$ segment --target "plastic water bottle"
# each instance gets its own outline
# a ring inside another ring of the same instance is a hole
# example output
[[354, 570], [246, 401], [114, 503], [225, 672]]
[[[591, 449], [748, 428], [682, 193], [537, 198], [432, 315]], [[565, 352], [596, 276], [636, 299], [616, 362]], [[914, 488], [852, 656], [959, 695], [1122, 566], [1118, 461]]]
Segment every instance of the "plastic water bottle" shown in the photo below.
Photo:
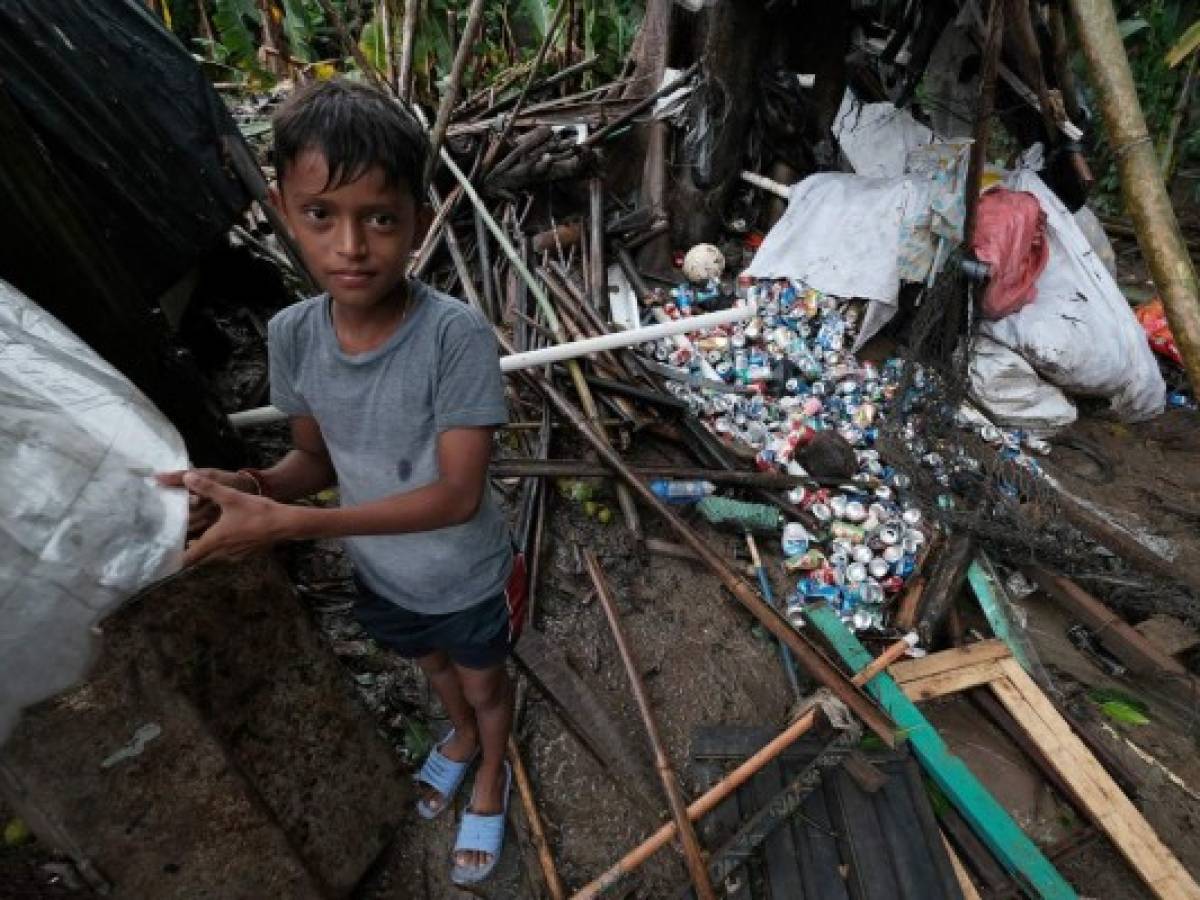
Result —
[[656, 479], [650, 482], [650, 488], [658, 497], [671, 503], [693, 503], [716, 492], [716, 487], [713, 483], [706, 480], [680, 480]]

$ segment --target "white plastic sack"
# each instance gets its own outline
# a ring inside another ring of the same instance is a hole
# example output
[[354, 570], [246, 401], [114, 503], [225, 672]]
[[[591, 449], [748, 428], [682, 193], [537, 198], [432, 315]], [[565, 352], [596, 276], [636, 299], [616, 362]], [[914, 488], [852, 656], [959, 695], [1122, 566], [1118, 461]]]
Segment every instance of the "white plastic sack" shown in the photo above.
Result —
[[1077, 224], [1092, 248], [1097, 254], [1111, 276], [1115, 279], [1117, 275], [1116, 256], [1112, 244], [1097, 215], [1089, 206], [1083, 205], [1073, 214]]
[[1006, 186], [1036, 194], [1046, 214], [1050, 256], [1048, 266], [1037, 282], [1037, 300], [1008, 317], [981, 325], [981, 332], [1021, 354], [1043, 378], [1069, 393], [1109, 399], [1113, 413], [1124, 421], [1142, 421], [1161, 413], [1165, 400], [1165, 385], [1152, 352], [1123, 294], [1070, 213], [1036, 173], [1020, 169], [1008, 177]]
[[1025, 430], [1039, 437], [1046, 437], [1073, 423], [1077, 417], [1077, 409], [1060, 389], [1040, 379], [1030, 364], [1014, 351], [982, 335], [972, 343], [969, 370], [969, 388], [971, 397], [988, 415], [991, 420], [1002, 427]]
[[131, 595], [181, 566], [188, 506], [184, 492], [160, 489], [149, 476], [154, 471], [185, 468], [188, 456], [175, 429], [138, 390], [55, 319], [9, 285], [0, 280], [0, 743], [9, 735], [20, 709], [63, 690], [84, 675], [92, 653], [91, 626]]

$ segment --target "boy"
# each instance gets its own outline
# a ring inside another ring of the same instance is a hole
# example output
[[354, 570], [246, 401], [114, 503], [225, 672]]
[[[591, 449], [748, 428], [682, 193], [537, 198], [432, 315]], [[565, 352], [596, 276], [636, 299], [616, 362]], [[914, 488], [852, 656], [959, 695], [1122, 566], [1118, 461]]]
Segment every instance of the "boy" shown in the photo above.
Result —
[[[185, 486], [192, 493], [194, 541], [186, 551], [185, 563], [244, 554], [282, 540], [344, 537], [361, 595], [355, 611], [369, 635], [421, 665], [454, 725], [450, 735], [434, 750], [419, 774], [421, 815], [429, 819], [446, 809], [476, 756], [481, 757], [469, 808], [462, 818], [451, 875], [458, 884], [481, 881], [491, 873], [501, 853], [510, 777], [505, 758], [513, 702], [505, 665], [518, 618], [509, 603], [523, 603], [523, 567], [514, 561], [506, 525], [488, 490], [487, 471], [494, 427], [507, 420], [496, 341], [487, 323], [466, 305], [404, 276], [411, 252], [431, 223], [420, 181], [429, 149], [423, 130], [406, 108], [372, 88], [337, 79], [300, 90], [278, 111], [274, 123], [275, 200], [324, 294], [291, 306], [271, 319], [268, 338], [272, 403], [289, 415], [295, 448], [268, 470], [201, 471], [163, 475], [164, 484]], [[322, 509], [284, 505], [337, 483], [342, 507]]]

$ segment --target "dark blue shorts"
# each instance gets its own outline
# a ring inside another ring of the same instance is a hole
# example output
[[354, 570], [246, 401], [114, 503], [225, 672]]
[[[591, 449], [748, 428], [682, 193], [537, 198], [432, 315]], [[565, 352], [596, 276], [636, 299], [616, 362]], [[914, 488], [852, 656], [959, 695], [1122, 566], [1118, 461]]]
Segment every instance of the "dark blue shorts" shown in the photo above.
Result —
[[513, 571], [505, 590], [467, 609], [447, 614], [425, 614], [406, 609], [375, 593], [356, 578], [359, 598], [355, 605], [355, 614], [361, 625], [374, 640], [407, 658], [415, 659], [440, 651], [444, 651], [455, 665], [472, 669], [488, 669], [502, 664], [509, 655], [523, 624], [526, 583], [524, 561], [518, 554], [514, 561]]

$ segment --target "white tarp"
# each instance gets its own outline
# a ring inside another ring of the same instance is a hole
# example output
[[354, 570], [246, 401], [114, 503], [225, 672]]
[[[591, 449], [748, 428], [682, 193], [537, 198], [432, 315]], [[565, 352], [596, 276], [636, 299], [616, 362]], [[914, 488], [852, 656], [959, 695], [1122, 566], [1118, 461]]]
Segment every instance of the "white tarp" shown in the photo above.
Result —
[[834, 118], [831, 129], [843, 153], [857, 174], [869, 177], [882, 178], [901, 176], [904, 172], [908, 155], [913, 149], [936, 142], [935, 135], [928, 127], [916, 121], [907, 110], [898, 108], [889, 102], [860, 102], [848, 88]]
[[892, 178], [874, 178], [838, 173], [823, 173], [810, 176], [791, 187], [787, 210], [767, 235], [746, 273], [757, 278], [787, 277], [798, 280], [810, 287], [835, 296], [876, 300], [895, 307], [900, 287], [899, 265], [902, 222], [918, 195], [909, 180]]
[[185, 468], [188, 456], [175, 429], [138, 390], [54, 318], [9, 285], [0, 280], [0, 743], [8, 736], [21, 708], [60, 692], [84, 675], [92, 654], [92, 625], [138, 590], [180, 568], [187, 520], [185, 492], [160, 489], [149, 477], [153, 471]]
[[1037, 299], [1017, 312], [1002, 319], [981, 324], [981, 332], [1022, 355], [1043, 378], [1071, 394], [1107, 398], [1115, 415], [1125, 421], [1141, 421], [1161, 413], [1165, 402], [1165, 384], [1145, 336], [1120, 289], [1072, 215], [1035, 172], [1020, 169], [1007, 177], [1006, 186], [1036, 194], [1046, 214], [1050, 256], [1048, 266], [1037, 281]]

